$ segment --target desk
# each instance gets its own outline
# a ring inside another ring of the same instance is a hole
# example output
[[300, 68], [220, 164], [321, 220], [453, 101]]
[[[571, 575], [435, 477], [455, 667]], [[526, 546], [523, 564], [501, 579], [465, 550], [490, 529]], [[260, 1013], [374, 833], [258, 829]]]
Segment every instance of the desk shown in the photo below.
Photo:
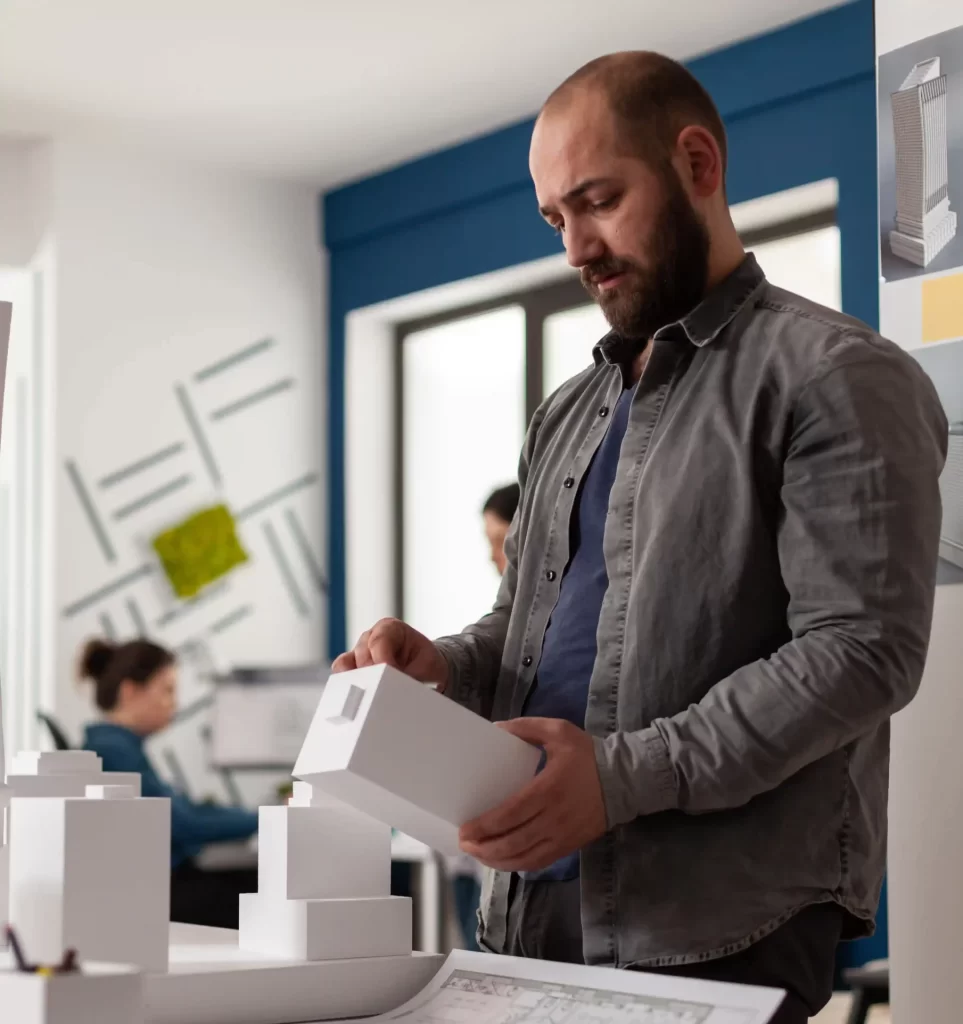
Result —
[[[426, 845], [403, 834], [395, 833], [391, 839], [391, 860], [413, 864], [417, 874], [416, 914], [417, 942], [424, 953], [450, 953], [446, 939], [445, 918], [447, 887], [447, 876], [439, 856]], [[208, 844], [196, 858], [197, 866], [208, 871], [257, 868], [257, 839], [245, 841]]]

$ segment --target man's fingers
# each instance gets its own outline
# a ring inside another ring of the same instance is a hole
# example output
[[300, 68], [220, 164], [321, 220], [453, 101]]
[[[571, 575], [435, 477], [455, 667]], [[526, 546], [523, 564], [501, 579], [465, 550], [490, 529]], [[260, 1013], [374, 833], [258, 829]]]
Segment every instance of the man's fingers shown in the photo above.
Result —
[[370, 663], [387, 665], [394, 668], [399, 668], [398, 660], [399, 648], [398, 638], [393, 631], [386, 629], [380, 631], [375, 628], [369, 638], [368, 647]]
[[485, 858], [502, 862], [520, 857], [540, 842], [551, 838], [556, 830], [554, 825], [552, 811], [547, 808], [539, 814], [511, 831], [501, 835], [486, 837], [479, 840], [462, 840], [460, 845], [465, 852], [477, 857], [481, 854]]
[[371, 634], [370, 630], [363, 633], [359, 639], [354, 649], [355, 665], [356, 668], [369, 667], [372, 663], [369, 645], [369, 641]]
[[357, 666], [354, 650], [343, 654], [336, 658], [332, 665], [332, 673], [336, 673], [354, 670]]
[[500, 854], [482, 844], [478, 846], [467, 844], [463, 845], [462, 849], [485, 866], [506, 872], [535, 871], [549, 867], [563, 855], [553, 840], [544, 837], [522, 852], [509, 856]]
[[500, 728], [533, 745], [547, 749], [558, 742], [564, 735], [567, 722], [557, 719], [532, 717], [514, 719], [497, 723]]
[[460, 830], [461, 841], [479, 842], [503, 835], [524, 825], [541, 813], [551, 802], [551, 798], [554, 791], [552, 775], [543, 772], [521, 790], [490, 811], [463, 825]]

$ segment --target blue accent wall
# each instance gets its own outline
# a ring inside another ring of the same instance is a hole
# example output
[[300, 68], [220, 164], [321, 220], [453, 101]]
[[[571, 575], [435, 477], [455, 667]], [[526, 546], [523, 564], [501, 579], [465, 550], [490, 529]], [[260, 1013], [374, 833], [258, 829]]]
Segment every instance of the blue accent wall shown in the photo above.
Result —
[[[539, 218], [526, 160], [532, 123], [529, 119], [323, 195], [323, 241], [330, 254], [329, 305], [329, 488], [330, 654], [334, 658], [345, 646], [344, 402], [345, 316], [354, 309], [560, 252], [559, 238]], [[715, 98], [726, 123], [730, 141], [729, 196], [736, 203], [826, 178], [837, 178], [839, 185], [838, 223], [841, 231], [843, 304], [845, 311], [875, 326], [878, 322], [875, 50], [872, 0], [857, 0], [820, 15], [691, 61], [688, 65]], [[885, 955], [885, 931], [879, 940], [867, 941], [855, 960]]]

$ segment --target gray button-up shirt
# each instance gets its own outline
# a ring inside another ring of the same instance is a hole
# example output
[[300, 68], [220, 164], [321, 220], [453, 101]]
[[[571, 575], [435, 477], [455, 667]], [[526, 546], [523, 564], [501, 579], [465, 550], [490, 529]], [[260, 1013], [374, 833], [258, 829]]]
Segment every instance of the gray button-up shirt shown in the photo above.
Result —
[[[751, 256], [686, 319], [659, 331], [633, 402], [610, 502], [603, 547], [609, 582], [601, 613], [585, 725], [594, 741], [610, 831], [581, 852], [581, 909], [585, 961], [619, 966], [682, 964], [733, 953], [765, 935], [806, 905], [834, 900], [847, 910], [848, 935], [870, 933], [884, 873], [890, 716], [912, 699], [921, 679], [930, 629], [941, 516], [938, 482], [947, 446], [948, 425], [931, 382], [912, 358], [863, 324], [769, 285]], [[569, 525], [576, 494], [620, 393], [631, 353], [611, 334], [595, 347], [595, 365], [563, 386], [538, 409], [520, 460], [521, 503], [506, 545], [508, 563], [493, 611], [459, 635], [437, 641], [450, 667], [449, 695], [496, 720], [519, 716], [536, 675], [542, 643], [569, 557]], [[489, 872], [482, 909], [485, 943], [499, 952], [505, 940], [509, 875]]]

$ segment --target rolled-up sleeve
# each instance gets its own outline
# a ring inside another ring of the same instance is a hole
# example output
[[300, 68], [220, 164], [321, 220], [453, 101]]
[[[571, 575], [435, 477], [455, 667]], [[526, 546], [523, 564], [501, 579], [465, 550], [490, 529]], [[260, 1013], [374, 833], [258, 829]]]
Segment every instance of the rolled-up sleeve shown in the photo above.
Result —
[[788, 597], [790, 640], [768, 657], [746, 665], [714, 684], [700, 703], [637, 732], [619, 732], [595, 739], [597, 760], [610, 826], [670, 808], [698, 814], [740, 806], [881, 724], [913, 698], [920, 683], [930, 634], [941, 521], [939, 478], [946, 455], [948, 425], [932, 384], [912, 358], [857, 336], [836, 346], [796, 399], [785, 448], [777, 544], [781, 570]]

